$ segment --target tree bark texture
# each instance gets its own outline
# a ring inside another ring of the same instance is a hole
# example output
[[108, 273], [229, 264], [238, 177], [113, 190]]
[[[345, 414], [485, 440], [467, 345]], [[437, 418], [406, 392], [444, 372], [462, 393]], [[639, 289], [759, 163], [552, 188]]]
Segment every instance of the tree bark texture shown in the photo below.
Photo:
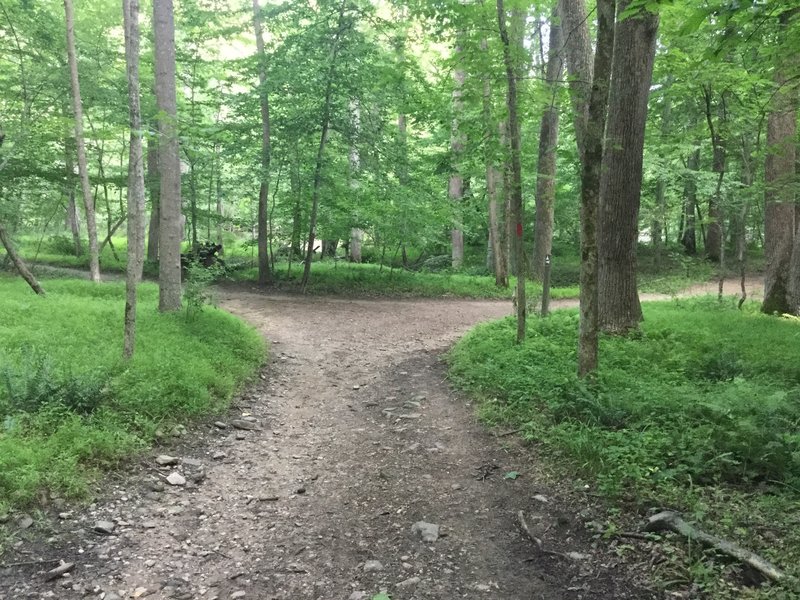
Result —
[[174, 13], [172, 0], [154, 0], [153, 7], [156, 99], [159, 116], [158, 168], [160, 176], [159, 231], [159, 310], [163, 312], [179, 310], [182, 304], [181, 289], [181, 268], [180, 259], [182, 235], [181, 202], [181, 165], [179, 151], [177, 116]]
[[615, 28], [615, 0], [597, 0], [597, 40], [584, 140], [586, 150], [582, 153], [580, 222], [581, 228], [580, 311], [578, 358], [578, 373], [580, 377], [590, 376], [598, 368], [599, 352], [598, 246], [597, 242], [598, 208], [599, 210], [604, 138], [614, 46]]
[[554, 222], [556, 170], [556, 153], [558, 142], [559, 115], [558, 102], [559, 81], [563, 73], [562, 32], [557, 16], [550, 22], [549, 51], [546, 70], [546, 84], [549, 95], [549, 103], [541, 117], [538, 154], [538, 169], [536, 187], [536, 209], [532, 266], [532, 279], [542, 281], [545, 265], [545, 257], [551, 254]]
[[126, 66], [128, 85], [130, 128], [127, 218], [128, 258], [126, 278], [126, 299], [124, 317], [124, 330], [123, 357], [128, 360], [133, 356], [135, 348], [137, 300], [137, 287], [141, 279], [144, 257], [145, 194], [139, 75], [139, 9], [138, 0], [122, 0], [124, 22]]
[[262, 140], [258, 218], [257, 246], [258, 250], [258, 282], [260, 286], [265, 286], [271, 283], [272, 279], [268, 250], [268, 211], [271, 153], [270, 117], [269, 98], [267, 84], [266, 57], [263, 38], [259, 0], [253, 0], [253, 18], [259, 66], [259, 93], [262, 129]]
[[[638, 221], [642, 176], [643, 151], [649, 89], [651, 82], [659, 17], [643, 9], [637, 13], [619, 22], [616, 27], [605, 147], [603, 155], [598, 236], [598, 277], [599, 323], [603, 331], [620, 334], [638, 328], [642, 313], [637, 288], [636, 257], [638, 238]], [[628, 6], [629, 2], [622, 0], [619, 9], [620, 14]]]
[[[787, 64], [777, 64], [774, 76], [776, 87], [773, 103], [767, 122], [767, 153], [765, 163], [765, 253], [766, 265], [764, 298], [761, 309], [765, 313], [797, 313], [800, 303], [800, 247], [798, 247], [796, 195], [797, 119], [798, 91], [797, 84], [788, 83]], [[796, 14], [796, 10], [784, 12], [780, 17], [781, 29], [785, 29], [790, 19]]]
[[524, 225], [524, 212], [522, 195], [521, 146], [517, 96], [517, 68], [515, 67], [510, 40], [506, 23], [506, 13], [503, 0], [497, 0], [497, 11], [500, 36], [503, 46], [503, 53], [507, 84], [507, 100], [511, 171], [510, 176], [511, 188], [510, 192], [512, 215], [515, 233], [514, 242], [514, 253], [517, 259], [517, 285], [516, 289], [517, 315], [517, 344], [525, 339], [527, 310], [525, 292]]
[[74, 16], [72, 0], [64, 0], [66, 23], [66, 38], [72, 97], [72, 104], [75, 123], [74, 131], [80, 183], [84, 202], [89, 249], [89, 257], [90, 277], [93, 282], [100, 282], [99, 254], [96, 222], [95, 205], [88, 174], [88, 168], [83, 130], [83, 111], [78, 71], [74, 27]]

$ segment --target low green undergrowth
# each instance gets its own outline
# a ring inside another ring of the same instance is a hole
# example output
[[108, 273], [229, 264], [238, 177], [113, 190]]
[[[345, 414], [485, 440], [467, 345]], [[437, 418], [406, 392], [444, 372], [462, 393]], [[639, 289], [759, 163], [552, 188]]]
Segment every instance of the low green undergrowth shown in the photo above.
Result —
[[[711, 298], [647, 304], [641, 333], [628, 337], [604, 337], [601, 341], [601, 366], [594, 385], [580, 380], [575, 376], [578, 316], [574, 311], [558, 311], [547, 319], [531, 319], [525, 344], [513, 344], [516, 327], [513, 318], [478, 326], [460, 341], [449, 356], [453, 380], [481, 400], [480, 414], [487, 423], [519, 427], [527, 440], [540, 444], [552, 457], [570, 464], [611, 501], [642, 508], [677, 508], [710, 530], [754, 548], [797, 575], [800, 570], [800, 397], [800, 321], [762, 315], [753, 304], [738, 312], [730, 301], [721, 304]], [[737, 590], [730, 596], [718, 586], [722, 560], [716, 566], [682, 574], [709, 589], [712, 597], [742, 597]]]
[[[440, 297], [445, 296], [498, 299], [511, 299], [516, 278], [511, 278], [509, 289], [496, 287], [493, 277], [463, 274], [459, 272], [439, 272], [411, 271], [397, 268], [393, 269], [373, 264], [358, 264], [327, 260], [312, 263], [312, 267], [307, 292], [313, 294], [332, 294], [378, 296]], [[277, 263], [275, 273], [276, 287], [289, 290], [296, 289], [302, 276], [303, 264], [294, 263], [290, 272], [287, 263]], [[258, 278], [256, 268], [233, 269], [230, 276], [239, 281], [254, 281]], [[578, 287], [551, 288], [551, 298], [573, 298], [578, 296]], [[541, 296], [541, 285], [529, 281], [526, 290], [532, 300]]]
[[128, 364], [121, 360], [124, 289], [123, 284], [95, 284], [72, 280], [44, 281], [47, 297], [35, 297], [20, 280], [0, 276], [0, 512], [32, 505], [45, 493], [75, 498], [88, 494], [88, 485], [98, 473], [143, 448], [187, 419], [223, 409], [237, 388], [249, 377], [263, 360], [265, 350], [261, 337], [237, 318], [209, 306], [191, 313], [158, 314], [156, 286], [148, 284], [141, 285], [136, 354]]

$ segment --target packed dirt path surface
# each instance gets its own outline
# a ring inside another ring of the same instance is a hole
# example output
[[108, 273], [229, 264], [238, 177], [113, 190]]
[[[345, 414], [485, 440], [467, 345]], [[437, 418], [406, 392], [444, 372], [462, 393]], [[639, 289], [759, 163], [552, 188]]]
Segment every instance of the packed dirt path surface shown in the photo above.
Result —
[[[221, 291], [221, 305], [256, 326], [272, 343], [270, 364], [219, 422], [200, 425], [148, 455], [126, 472], [101, 481], [97, 502], [85, 510], [56, 503], [16, 533], [10, 549], [0, 564], [0, 598], [88, 598], [110, 600], [129, 598], [332, 600], [367, 599], [385, 590], [393, 600], [655, 598], [634, 576], [644, 571], [621, 564], [608, 541], [592, 538], [583, 525], [592, 515], [589, 500], [571, 480], [549, 489], [538, 473], [534, 449], [517, 447], [510, 437], [495, 437], [476, 422], [472, 407], [449, 388], [440, 353], [475, 323], [509, 314], [511, 303], [461, 300], [365, 300], [263, 295], [242, 289]], [[56, 566], [58, 558], [75, 564], [68, 576], [45, 582], [45, 571]], [[520, 528], [516, 516], [523, 509], [533, 534], [542, 539], [542, 552]], [[171, 454], [178, 464], [160, 466], [156, 455]], [[166, 479], [175, 472], [187, 483], [171, 486]], [[520, 474], [517, 479], [505, 478], [513, 470]]]

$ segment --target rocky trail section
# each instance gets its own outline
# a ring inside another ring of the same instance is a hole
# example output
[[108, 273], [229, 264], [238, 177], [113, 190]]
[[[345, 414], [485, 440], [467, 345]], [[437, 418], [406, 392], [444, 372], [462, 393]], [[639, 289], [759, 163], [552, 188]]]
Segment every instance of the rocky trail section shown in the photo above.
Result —
[[[519, 449], [507, 438], [497, 439], [476, 423], [472, 407], [450, 390], [439, 354], [475, 323], [507, 315], [509, 303], [460, 300], [356, 300], [263, 295], [231, 288], [222, 292], [222, 306], [252, 323], [272, 342], [271, 362], [222, 419], [186, 432], [179, 427], [166, 447], [101, 482], [97, 501], [83, 511], [53, 499], [49, 511], [11, 523], [11, 549], [0, 561], [0, 600], [49, 598], [115, 600], [125, 598], [316, 600], [369, 600], [384, 591], [394, 600], [656, 598], [637, 578], [642, 571], [622, 564], [608, 542], [594, 539], [583, 526], [592, 516], [591, 503], [567, 480], [556, 490], [544, 484], [531, 449]], [[518, 526], [519, 510], [548, 552], [542, 552]]]

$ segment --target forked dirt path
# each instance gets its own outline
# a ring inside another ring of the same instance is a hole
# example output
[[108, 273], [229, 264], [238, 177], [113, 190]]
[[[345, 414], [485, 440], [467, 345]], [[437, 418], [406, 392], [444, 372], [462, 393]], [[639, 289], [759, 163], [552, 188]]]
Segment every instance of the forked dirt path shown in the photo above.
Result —
[[[490, 434], [476, 422], [473, 408], [449, 388], [440, 354], [475, 323], [509, 314], [509, 303], [461, 300], [366, 300], [264, 295], [239, 288], [221, 291], [221, 305], [256, 326], [272, 343], [270, 364], [224, 418], [225, 429], [207, 423], [158, 451], [182, 459], [178, 466], [158, 467], [154, 453], [125, 473], [103, 481], [97, 503], [82, 511], [55, 508], [19, 536], [3, 564], [60, 558], [76, 564], [69, 576], [45, 583], [41, 564], [0, 565], [0, 599], [35, 598], [140, 598], [304, 600], [369, 600], [384, 590], [392, 600], [658, 598], [646, 585], [645, 570], [620, 562], [611, 543], [593, 538], [583, 524], [593, 517], [591, 502], [571, 480], [552, 487], [539, 472], [534, 451]], [[412, 527], [420, 521], [440, 526], [438, 540], [425, 542]], [[518, 527], [517, 512], [525, 511], [533, 534], [542, 539], [542, 553]], [[188, 479], [185, 486], [171, 486], [164, 480], [173, 470]], [[93, 531], [98, 520], [113, 522], [111, 536]], [[504, 478], [512, 470], [521, 474], [517, 479]]]

